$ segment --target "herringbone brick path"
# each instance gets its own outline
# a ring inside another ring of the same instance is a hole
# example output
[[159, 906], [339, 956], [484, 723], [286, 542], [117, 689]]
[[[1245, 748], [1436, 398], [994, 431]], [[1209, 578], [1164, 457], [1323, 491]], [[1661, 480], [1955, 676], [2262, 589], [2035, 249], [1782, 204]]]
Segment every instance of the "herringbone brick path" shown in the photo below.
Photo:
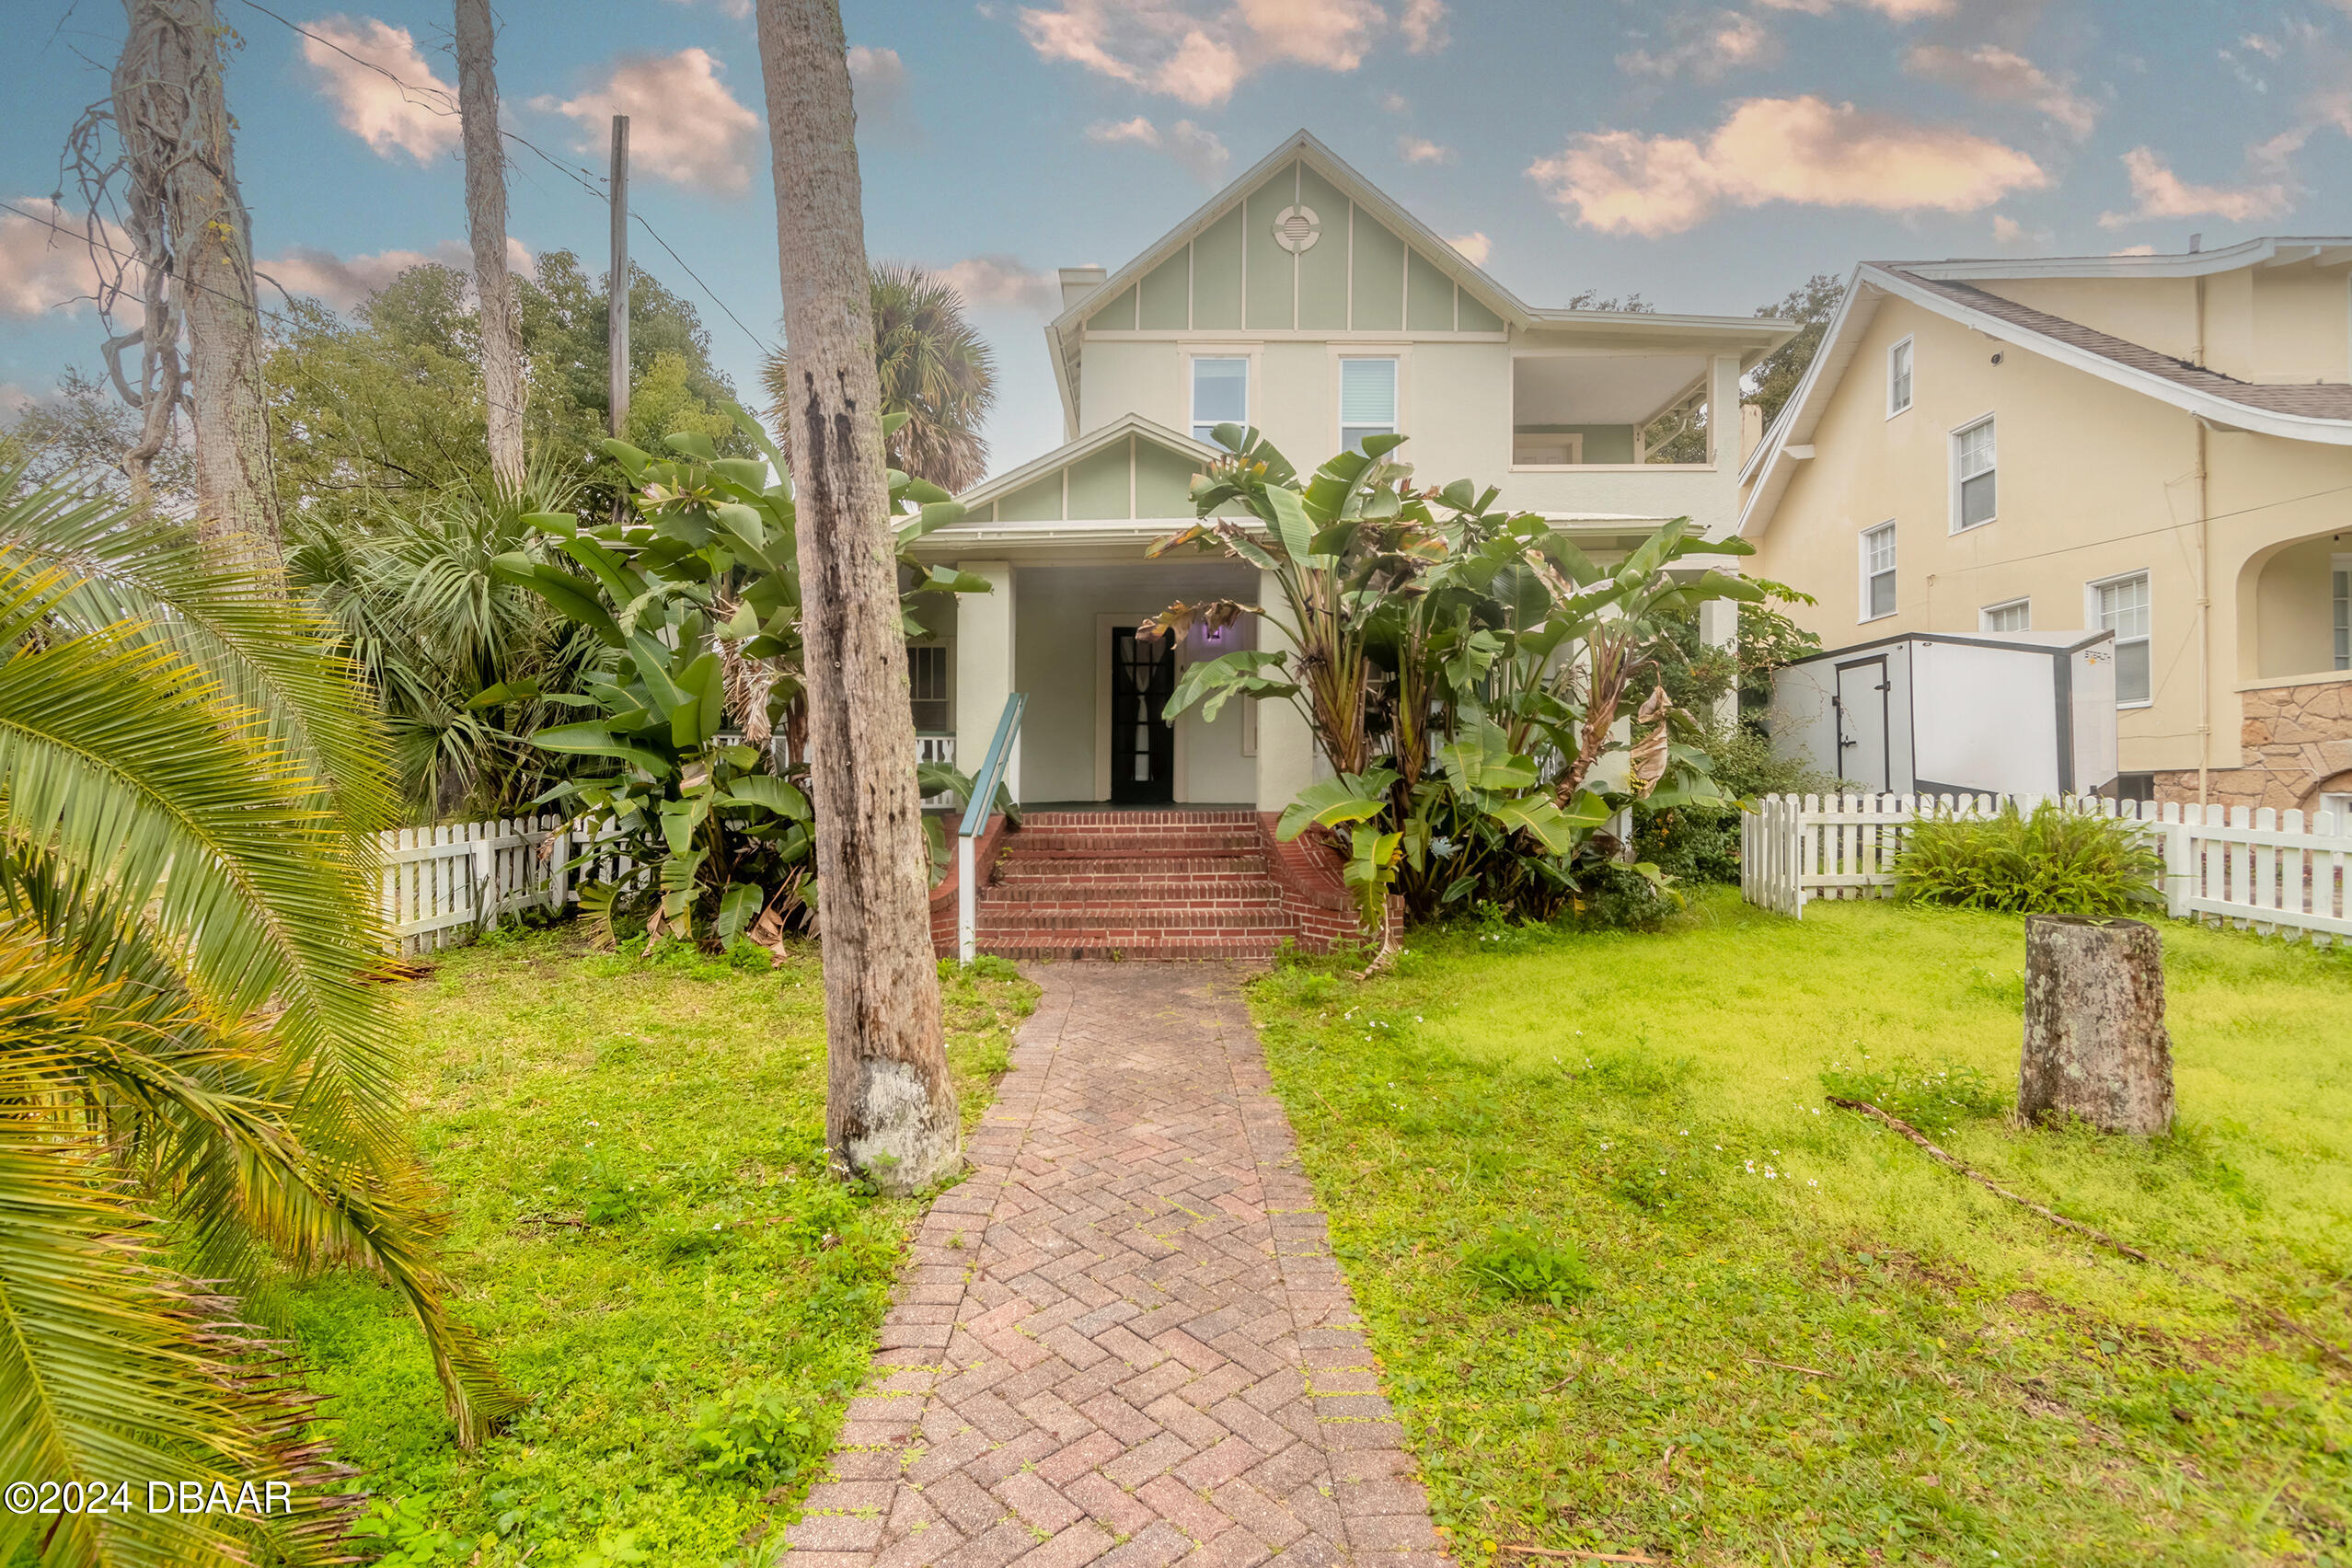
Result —
[[999, 1096], [970, 1141], [974, 1175], [936, 1202], [921, 1228], [865, 1392], [851, 1404], [827, 1478], [813, 1488], [782, 1560], [795, 1568], [1159, 1568], [1182, 1561], [1200, 1568], [1354, 1562], [1367, 1568], [1448, 1568], [1305, 1180], [1230, 970], [1213, 964], [1064, 963], [1038, 969], [1045, 995], [1020, 1036]]

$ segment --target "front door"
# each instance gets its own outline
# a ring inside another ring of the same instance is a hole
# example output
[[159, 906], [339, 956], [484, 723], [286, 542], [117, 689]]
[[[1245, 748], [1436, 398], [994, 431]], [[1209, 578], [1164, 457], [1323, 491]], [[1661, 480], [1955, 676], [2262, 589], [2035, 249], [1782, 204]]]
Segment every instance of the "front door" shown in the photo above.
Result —
[[1839, 776], [1875, 793], [1891, 789], [1888, 766], [1889, 685], [1886, 662], [1884, 656], [1840, 665], [1836, 669]]
[[1111, 800], [1116, 803], [1165, 804], [1173, 802], [1173, 727], [1162, 714], [1175, 686], [1175, 661], [1171, 640], [1165, 636], [1139, 635], [1136, 627], [1122, 627], [1112, 630]]

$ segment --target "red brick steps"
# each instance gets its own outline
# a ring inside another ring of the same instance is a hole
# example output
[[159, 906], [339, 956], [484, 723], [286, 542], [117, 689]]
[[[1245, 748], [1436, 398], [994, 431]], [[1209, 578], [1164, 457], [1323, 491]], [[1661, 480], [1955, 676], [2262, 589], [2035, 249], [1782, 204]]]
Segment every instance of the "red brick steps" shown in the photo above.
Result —
[[1170, 810], [1160, 812], [1034, 812], [1006, 839], [997, 862], [979, 894], [977, 943], [982, 951], [1012, 958], [1263, 959], [1299, 929], [1266, 862], [1260, 824], [1249, 811]]

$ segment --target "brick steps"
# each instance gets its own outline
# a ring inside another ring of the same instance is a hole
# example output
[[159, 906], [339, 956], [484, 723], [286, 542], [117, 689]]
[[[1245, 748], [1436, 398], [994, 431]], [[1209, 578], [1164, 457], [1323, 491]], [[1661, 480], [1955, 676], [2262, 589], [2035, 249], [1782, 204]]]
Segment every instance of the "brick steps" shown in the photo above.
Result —
[[1249, 812], [1174, 810], [1160, 812], [1037, 812], [1026, 815], [1020, 831], [1009, 836], [989, 882], [980, 890], [976, 938], [981, 951], [1010, 958], [1243, 959], [1265, 957], [1297, 929], [1264, 860], [1256, 821]]

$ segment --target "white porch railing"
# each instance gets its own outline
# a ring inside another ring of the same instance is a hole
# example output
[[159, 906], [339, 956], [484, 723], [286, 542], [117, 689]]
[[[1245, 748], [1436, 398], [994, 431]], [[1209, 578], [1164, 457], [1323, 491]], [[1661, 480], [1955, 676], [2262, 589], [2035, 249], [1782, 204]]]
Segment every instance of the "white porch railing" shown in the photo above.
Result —
[[[923, 733], [917, 732], [918, 764], [928, 765], [935, 764], [954, 767], [956, 759], [956, 736], [951, 733]], [[942, 790], [922, 797], [920, 803], [925, 810], [950, 808], [955, 804], [951, 792]]]
[[[2352, 940], [2352, 817], [2249, 809], [2074, 798], [2065, 802], [2070, 809], [2138, 822], [2154, 840], [2165, 861], [2161, 886], [2167, 914], [2315, 940]], [[1796, 917], [1812, 899], [1886, 896], [1895, 885], [1893, 864], [1912, 824], [1924, 814], [1988, 815], [2003, 803], [1996, 796], [1767, 796], [1743, 823], [1741, 885], [1747, 901]]]

